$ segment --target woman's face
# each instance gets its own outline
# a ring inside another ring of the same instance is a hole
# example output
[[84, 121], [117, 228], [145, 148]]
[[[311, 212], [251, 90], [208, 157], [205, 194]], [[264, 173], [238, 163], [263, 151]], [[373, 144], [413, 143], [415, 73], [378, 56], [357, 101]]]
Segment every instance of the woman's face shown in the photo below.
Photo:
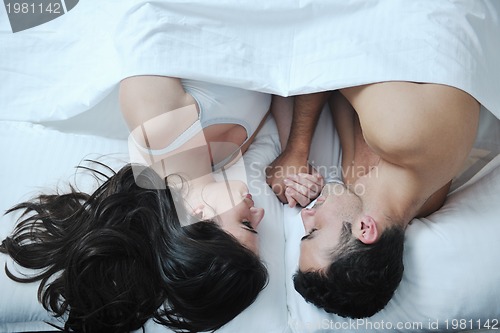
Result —
[[264, 212], [264, 208], [256, 208], [246, 185], [240, 181], [230, 181], [228, 182], [218, 182], [210, 183], [204, 187], [202, 193], [203, 203], [199, 206], [195, 212], [202, 216], [203, 219], [212, 219], [216, 221], [224, 231], [232, 235], [243, 245], [255, 253], [258, 254], [258, 238], [256, 228], [263, 218]]

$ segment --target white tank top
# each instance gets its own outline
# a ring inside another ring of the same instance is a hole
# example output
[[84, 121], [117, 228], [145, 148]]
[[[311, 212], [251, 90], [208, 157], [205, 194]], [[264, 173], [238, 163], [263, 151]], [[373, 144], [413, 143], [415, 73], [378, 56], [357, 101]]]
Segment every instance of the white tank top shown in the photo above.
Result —
[[[182, 79], [181, 82], [184, 89], [188, 93], [194, 98], [198, 105], [199, 111], [199, 119], [174, 140], [171, 144], [162, 149], [154, 150], [143, 148], [137, 145], [139, 149], [153, 155], [160, 155], [168, 153], [180, 147], [203, 129], [211, 125], [220, 124], [233, 124], [240, 125], [246, 130], [247, 136], [243, 146], [255, 132], [270, 108], [271, 98], [270, 94], [262, 93], [233, 87], [214, 84], [201, 81]], [[241, 146], [211, 168], [216, 171], [221, 168], [239, 154]]]

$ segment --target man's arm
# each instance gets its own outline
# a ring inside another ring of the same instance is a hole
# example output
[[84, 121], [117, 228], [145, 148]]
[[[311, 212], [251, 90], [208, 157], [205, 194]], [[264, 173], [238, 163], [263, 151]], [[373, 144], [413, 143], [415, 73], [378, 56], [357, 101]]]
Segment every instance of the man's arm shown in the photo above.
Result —
[[294, 96], [285, 97], [273, 95], [271, 104], [270, 111], [276, 123], [277, 128], [281, 147], [281, 151], [284, 151], [286, 147], [292, 123], [293, 108], [294, 102]]
[[412, 187], [427, 201], [419, 215], [425, 215], [440, 207], [447, 191], [448, 184], [461, 170], [475, 140], [480, 107], [478, 102], [466, 92], [450, 86], [435, 84], [420, 84], [408, 82], [385, 82], [363, 86], [347, 88], [341, 91], [353, 106], [358, 115], [365, 140], [372, 150], [384, 160], [405, 170], [411, 185], [407, 184], [407, 188]]
[[[300, 173], [307, 174], [312, 173], [308, 164], [308, 158], [312, 139], [322, 108], [329, 96], [331, 92], [322, 92], [304, 95], [295, 96], [291, 127], [286, 146], [276, 160], [272, 162], [266, 170], [267, 178], [267, 182], [271, 187], [281, 201], [285, 203], [293, 199], [301, 204], [305, 203], [304, 198], [310, 194], [308, 189], [304, 189], [304, 193], [292, 193], [296, 196], [285, 196], [285, 190], [287, 186], [285, 183], [286, 176], [296, 175]], [[319, 191], [314, 191], [313, 195], [317, 196]]]

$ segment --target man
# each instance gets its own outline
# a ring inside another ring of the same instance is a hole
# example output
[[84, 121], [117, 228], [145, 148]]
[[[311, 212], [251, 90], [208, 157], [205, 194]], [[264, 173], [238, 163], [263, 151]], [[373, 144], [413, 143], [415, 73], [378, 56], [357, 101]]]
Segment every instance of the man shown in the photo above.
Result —
[[[327, 183], [312, 209], [303, 209], [301, 213], [306, 233], [302, 240], [298, 272], [294, 277], [295, 289], [307, 300], [329, 312], [356, 318], [371, 316], [383, 308], [391, 298], [402, 277], [404, 230], [414, 217], [426, 216], [440, 208], [445, 200], [452, 178], [459, 173], [473, 145], [478, 124], [479, 104], [474, 98], [463, 91], [449, 86], [406, 82], [383, 82], [328, 92], [296, 97], [291, 128], [286, 149], [268, 169], [268, 182], [283, 201], [295, 201], [303, 206], [315, 195], [315, 185], [311, 181], [312, 175], [304, 176], [278, 174], [277, 170], [287, 170], [288, 165], [307, 167], [307, 156], [312, 135], [322, 105], [328, 99], [342, 147], [342, 165], [343, 183]], [[305, 100], [309, 101], [307, 106], [300, 104]]]

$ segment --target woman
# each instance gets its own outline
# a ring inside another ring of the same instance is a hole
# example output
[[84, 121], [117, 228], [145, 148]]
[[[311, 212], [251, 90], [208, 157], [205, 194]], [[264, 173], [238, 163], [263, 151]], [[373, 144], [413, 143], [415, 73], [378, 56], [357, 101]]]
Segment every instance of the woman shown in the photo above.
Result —
[[[215, 330], [226, 324], [254, 301], [267, 282], [267, 272], [257, 255], [256, 228], [263, 216], [263, 210], [255, 207], [244, 183], [236, 181], [221, 183], [214, 182], [211, 173], [199, 175], [187, 172], [182, 162], [191, 158], [190, 153], [200, 150], [182, 150], [192, 144], [192, 138], [188, 138], [180, 147], [162, 155], [162, 163], [167, 160], [169, 174], [163, 174], [153, 167], [129, 164], [107, 178], [91, 195], [73, 190], [66, 194], [43, 195], [14, 207], [7, 212], [22, 211], [21, 220], [11, 236], [2, 241], [0, 251], [8, 254], [21, 266], [38, 270], [31, 276], [19, 276], [9, 271], [9, 277], [20, 282], [40, 281], [39, 298], [45, 308], [64, 319], [64, 330], [78, 332], [126, 332], [140, 328], [150, 318], [177, 331], [194, 332]], [[161, 108], [155, 103], [184, 103], [187, 96], [179, 90], [177, 95], [169, 90], [157, 90], [158, 94], [141, 90], [153, 81], [156, 88], [160, 87], [159, 82], [181, 82], [176, 79], [153, 77], [141, 77], [123, 80], [121, 88], [121, 102], [125, 117], [132, 129], [138, 119], [149, 120], [155, 107]], [[234, 99], [240, 99], [241, 104], [234, 117], [236, 122], [241, 117], [264, 117], [269, 106], [269, 96], [235, 89], [239, 94], [212, 94], [222, 105], [237, 104]], [[203, 127], [208, 143], [224, 139], [245, 151], [258, 127], [214, 123]], [[210, 164], [218, 159], [233, 160], [234, 150], [229, 157], [209, 150]], [[203, 120], [212, 110], [198, 101], [199, 120]], [[170, 144], [177, 139], [165, 135], [164, 139]], [[185, 119], [180, 116], [177, 126]], [[245, 103], [257, 99], [259, 103]], [[241, 127], [246, 131], [242, 136]], [[105, 174], [94, 169], [97, 174]]]
[[[224, 229], [226, 212], [238, 206], [249, 193], [245, 184], [234, 182], [215, 183], [214, 172], [221, 170], [223, 174], [245, 152], [263, 123], [270, 108], [271, 95], [198, 81], [159, 76], [137, 76], [124, 79], [121, 83], [120, 90], [121, 109], [131, 133], [129, 141], [130, 155], [132, 161], [151, 167], [172, 186], [180, 190], [175, 193], [182, 193], [191, 213], [203, 219], [219, 216]], [[242, 218], [241, 223], [262, 219], [263, 210], [250, 209], [251, 216]], [[257, 248], [255, 241], [248, 243], [248, 247], [256, 252]], [[253, 221], [249, 227], [255, 227]], [[206, 200], [211, 201], [208, 205]]]

